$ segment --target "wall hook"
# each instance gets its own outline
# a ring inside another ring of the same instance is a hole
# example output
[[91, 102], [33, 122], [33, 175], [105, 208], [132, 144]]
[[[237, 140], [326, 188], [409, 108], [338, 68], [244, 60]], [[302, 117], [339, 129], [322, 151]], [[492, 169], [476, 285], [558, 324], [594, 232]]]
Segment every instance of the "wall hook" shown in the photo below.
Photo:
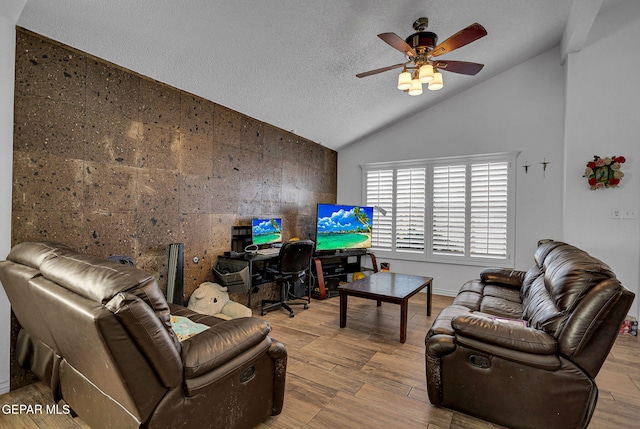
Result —
[[542, 164], [543, 166], [543, 177], [544, 177], [546, 172], [547, 166], [547, 165], [551, 163], [547, 161], [546, 162], [546, 158], [544, 158], [544, 161], [539, 164]]

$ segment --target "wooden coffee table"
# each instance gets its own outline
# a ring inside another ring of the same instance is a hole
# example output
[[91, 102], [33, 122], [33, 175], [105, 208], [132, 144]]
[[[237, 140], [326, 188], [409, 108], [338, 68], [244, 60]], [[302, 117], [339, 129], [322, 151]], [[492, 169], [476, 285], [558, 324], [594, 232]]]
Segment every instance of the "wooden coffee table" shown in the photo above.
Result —
[[380, 306], [382, 302], [386, 302], [400, 304], [401, 312], [400, 342], [406, 342], [408, 309], [408, 302], [410, 298], [424, 288], [427, 287], [427, 316], [431, 316], [432, 294], [432, 278], [420, 276], [393, 273], [389, 272], [378, 272], [359, 280], [338, 287], [340, 298], [340, 328], [346, 327], [347, 305], [347, 298], [349, 295], [378, 301], [376, 306]]

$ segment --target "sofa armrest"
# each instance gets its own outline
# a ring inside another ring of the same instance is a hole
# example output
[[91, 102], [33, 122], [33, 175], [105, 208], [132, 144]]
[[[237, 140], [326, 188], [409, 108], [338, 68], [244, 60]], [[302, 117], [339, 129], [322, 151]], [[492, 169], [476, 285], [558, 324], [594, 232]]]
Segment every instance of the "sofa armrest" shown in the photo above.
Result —
[[233, 301], [228, 301], [223, 307], [221, 312], [226, 315], [229, 316], [233, 319], [245, 317], [251, 317], [252, 313], [251, 309], [237, 302]]
[[272, 410], [272, 415], [277, 415], [281, 413], [283, 407], [284, 399], [286, 375], [286, 370], [288, 354], [285, 346], [281, 343], [275, 340], [274, 339], [268, 351], [269, 356], [274, 360], [274, 392]]
[[493, 319], [483, 316], [470, 314], [456, 317], [452, 321], [452, 326], [456, 334], [490, 344], [509, 349], [527, 353], [543, 355], [549, 355], [557, 353], [558, 345], [556, 339], [550, 335], [542, 331], [519, 324], [507, 322], [497, 319]]
[[182, 350], [181, 355], [184, 368], [185, 379], [195, 378], [206, 373], [230, 360], [264, 340], [267, 336], [271, 329], [269, 323], [259, 318], [241, 318], [222, 322], [182, 342]]
[[520, 289], [523, 283], [526, 272], [524, 271], [502, 268], [487, 268], [482, 270], [480, 276], [481, 281], [486, 284], [497, 284], [516, 289]]

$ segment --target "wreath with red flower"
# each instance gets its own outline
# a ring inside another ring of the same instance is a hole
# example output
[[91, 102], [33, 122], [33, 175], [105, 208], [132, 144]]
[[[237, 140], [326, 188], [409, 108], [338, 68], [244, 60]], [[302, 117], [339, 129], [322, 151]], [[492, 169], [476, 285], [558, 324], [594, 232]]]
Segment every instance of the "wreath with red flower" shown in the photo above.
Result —
[[598, 156], [594, 156], [594, 160], [586, 164], [586, 169], [583, 177], [586, 177], [591, 190], [603, 188], [617, 187], [624, 176], [624, 172], [620, 171], [621, 166], [626, 160], [624, 156], [618, 156], [602, 158]]

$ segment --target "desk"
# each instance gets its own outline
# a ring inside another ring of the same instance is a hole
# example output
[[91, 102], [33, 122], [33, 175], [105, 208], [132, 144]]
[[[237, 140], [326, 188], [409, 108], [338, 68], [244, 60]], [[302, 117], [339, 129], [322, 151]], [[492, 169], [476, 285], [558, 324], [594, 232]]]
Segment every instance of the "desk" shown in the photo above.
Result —
[[[247, 253], [238, 253], [232, 256], [220, 256], [218, 260], [225, 259], [239, 261], [245, 261], [249, 269], [248, 301], [248, 307], [251, 308], [252, 304], [252, 289], [255, 287], [268, 282], [268, 280], [265, 280], [266, 276], [266, 268], [271, 265], [276, 264], [279, 256], [279, 254], [277, 253], [269, 255], [251, 254]], [[258, 281], [254, 281], [254, 274], [260, 274], [261, 278]]]
[[400, 304], [401, 310], [400, 342], [404, 343], [406, 340], [407, 328], [408, 300], [414, 295], [427, 286], [427, 316], [431, 316], [432, 292], [432, 277], [426, 277], [386, 272], [378, 272], [359, 280], [338, 287], [340, 298], [340, 328], [346, 327], [347, 303], [347, 297], [350, 295], [377, 301], [377, 306], [381, 306], [381, 302], [387, 302]]

